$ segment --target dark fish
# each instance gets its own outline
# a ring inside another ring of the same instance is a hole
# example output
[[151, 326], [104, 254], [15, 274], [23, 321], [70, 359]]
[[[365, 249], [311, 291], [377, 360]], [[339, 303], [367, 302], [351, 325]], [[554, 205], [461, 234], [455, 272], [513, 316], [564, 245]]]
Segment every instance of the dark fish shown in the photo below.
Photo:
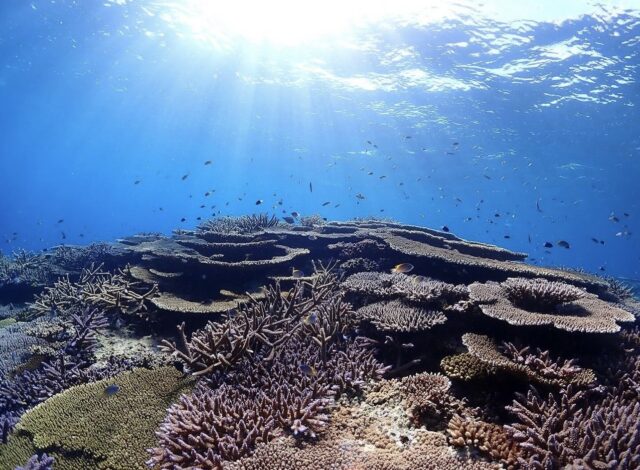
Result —
[[288, 223], [291, 224], [293, 224], [295, 221], [293, 217], [286, 216], [282, 218]]
[[612, 221], [617, 223], [618, 221], [619, 223], [619, 218], [613, 213], [612, 212], [608, 219]]
[[378, 178], [380, 179], [385, 179], [386, 177], [387, 176], [383, 175]]
[[543, 212], [540, 206], [540, 200], [538, 200], [540, 199], [536, 200], [536, 207], [537, 211], [542, 213]]
[[259, 205], [263, 203], [263, 200], [259, 199], [255, 202], [255, 205]]
[[212, 161], [210, 160], [208, 160], [204, 162], [205, 167], [207, 165], [213, 164], [212, 163]]
[[545, 247], [543, 248], [552, 248], [553, 246], [553, 244], [549, 242], [545, 242], [543, 246]]
[[61, 232], [61, 237], [63, 240], [66, 239], [66, 235], [65, 232]]
[[367, 143], [370, 145], [372, 145], [372, 142], [369, 140], [367, 140]]
[[531, 243], [532, 241], [530, 233], [528, 236], [528, 242]]
[[134, 185], [138, 185], [141, 181], [140, 180], [136, 180], [134, 183]]
[[64, 219], [59, 219], [57, 222], [57, 224], [63, 223], [64, 221]]
[[207, 197], [210, 195], [210, 192], [205, 192], [204, 196]]
[[300, 371], [305, 375], [313, 377], [315, 377], [317, 374], [316, 368], [305, 363], [301, 363], [299, 367]]
[[330, 204], [330, 201], [326, 201], [328, 202], [324, 202], [322, 205], [322, 206], [326, 206]]
[[459, 142], [453, 142], [453, 146], [458, 146], [459, 144]]
[[187, 219], [183, 217], [182, 219], [181, 217], [181, 222], [185, 222], [186, 220]]
[[117, 384], [111, 384], [106, 387], [105, 386], [104, 393], [105, 395], [110, 396], [114, 395], [119, 392], [120, 388]]
[[570, 244], [566, 241], [565, 240], [561, 240], [557, 242], [557, 245], [566, 249], [568, 249], [570, 248]]
[[482, 176], [486, 179], [490, 180], [493, 179], [489, 176], [485, 174]]
[[506, 239], [510, 239], [511, 238], [510, 235], [504, 235], [505, 240]]
[[591, 239], [594, 243], [598, 244], [596, 243], [599, 243], [599, 240], [593, 237], [591, 237]]
[[629, 213], [625, 212], [622, 214], [626, 217], [628, 217], [631, 215]]
[[406, 138], [404, 139], [411, 139], [412, 137], [413, 136], [408, 135], [404, 137]]
[[313, 189], [312, 182], [309, 182], [309, 186], [310, 192], [313, 192]]
[[185, 180], [188, 178], [189, 174], [186, 174], [182, 176], [181, 179], [182, 180], [184, 181]]
[[373, 172], [368, 172], [369, 177], [371, 175], [373, 175]]
[[447, 227], [449, 226], [443, 225], [445, 226], [442, 226], [441, 230], [444, 232], [448, 232], [451, 230]]
[[364, 200], [365, 198], [365, 196], [360, 193], [357, 193], [355, 197], [360, 200]]
[[413, 264], [407, 263], [402, 263], [395, 265], [391, 270], [392, 273], [403, 273], [403, 274], [411, 272], [414, 268]]
[[299, 213], [295, 211], [292, 211], [291, 214], [292, 217], [297, 218], [299, 217]]

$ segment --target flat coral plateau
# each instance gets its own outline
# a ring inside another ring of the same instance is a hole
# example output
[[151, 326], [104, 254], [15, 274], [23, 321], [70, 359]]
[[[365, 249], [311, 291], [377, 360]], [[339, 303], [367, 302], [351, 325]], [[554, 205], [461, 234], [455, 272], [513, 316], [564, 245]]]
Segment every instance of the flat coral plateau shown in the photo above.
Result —
[[[18, 253], [0, 259], [0, 469], [181, 469], [344, 469], [403, 470], [407, 469], [640, 468], [640, 331], [637, 325], [638, 302], [622, 283], [581, 272], [527, 265], [526, 255], [427, 228], [372, 219], [325, 223], [320, 217], [303, 217], [290, 224], [264, 214], [206, 221], [195, 230], [178, 230], [171, 236], [143, 234], [85, 247], [56, 247], [43, 254]], [[397, 264], [413, 268], [405, 273], [390, 272]]]

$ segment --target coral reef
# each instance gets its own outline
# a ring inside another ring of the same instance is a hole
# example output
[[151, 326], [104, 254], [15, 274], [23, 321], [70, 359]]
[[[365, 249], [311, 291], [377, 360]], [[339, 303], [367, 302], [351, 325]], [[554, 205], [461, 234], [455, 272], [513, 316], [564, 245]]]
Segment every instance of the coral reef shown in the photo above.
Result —
[[479, 304], [481, 311], [486, 315], [506, 322], [512, 325], [529, 326], [551, 325], [556, 328], [571, 332], [612, 333], [620, 331], [619, 322], [632, 322], [636, 319], [630, 312], [567, 284], [542, 280], [509, 279], [502, 284], [493, 282], [483, 283], [474, 283], [469, 286], [470, 298]]
[[[196, 230], [177, 230], [170, 236], [147, 233], [87, 247], [58, 246], [41, 254], [18, 253], [0, 262], [0, 468], [50, 468], [52, 457], [58, 469], [300, 469], [470, 469], [639, 468], [640, 331], [634, 325], [640, 304], [622, 284], [582, 272], [533, 266], [523, 263], [525, 255], [494, 246], [463, 240], [450, 233], [373, 218], [331, 223], [316, 215], [282, 223], [274, 216], [221, 217], [201, 224]], [[391, 270], [400, 263], [412, 268], [405, 274]]]

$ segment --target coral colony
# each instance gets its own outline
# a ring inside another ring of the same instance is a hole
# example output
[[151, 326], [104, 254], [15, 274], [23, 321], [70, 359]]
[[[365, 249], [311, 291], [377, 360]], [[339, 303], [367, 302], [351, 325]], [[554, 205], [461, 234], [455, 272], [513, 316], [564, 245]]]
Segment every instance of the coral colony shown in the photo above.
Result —
[[374, 219], [332, 223], [313, 216], [286, 225], [266, 215], [208, 220], [194, 231], [178, 230], [171, 237], [143, 233], [108, 244], [54, 248], [40, 255], [21, 252], [0, 259], [0, 463], [2, 469], [360, 469], [640, 469], [640, 330], [635, 322], [640, 305], [622, 283], [580, 272], [527, 265], [524, 254], [458, 238], [450, 233]]

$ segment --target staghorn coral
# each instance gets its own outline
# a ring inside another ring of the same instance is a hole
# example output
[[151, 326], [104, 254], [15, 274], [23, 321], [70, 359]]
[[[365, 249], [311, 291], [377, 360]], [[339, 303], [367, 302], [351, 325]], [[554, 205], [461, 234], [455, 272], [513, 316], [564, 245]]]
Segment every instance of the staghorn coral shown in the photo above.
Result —
[[520, 456], [520, 451], [516, 443], [503, 428], [502, 426], [485, 422], [475, 418], [454, 415], [449, 422], [447, 431], [449, 435], [449, 441], [456, 446], [474, 448], [487, 455], [493, 460], [498, 461], [505, 465], [507, 469], [512, 470], [518, 468], [518, 460]]
[[[312, 294], [307, 297], [303, 296], [305, 284], [299, 282], [290, 291], [282, 292], [278, 283], [266, 290], [265, 300], [259, 301], [252, 297], [249, 303], [240, 307], [236, 312], [226, 315], [222, 322], [210, 322], [202, 329], [195, 332], [189, 341], [186, 337], [184, 322], [178, 329], [179, 339], [178, 343], [163, 340], [162, 347], [164, 351], [175, 355], [184, 363], [188, 370], [198, 375], [203, 375], [219, 368], [227, 368], [248, 355], [263, 351], [272, 351], [290, 339], [293, 334], [304, 325], [302, 320], [315, 312], [319, 305], [335, 294], [337, 278], [329, 275], [322, 275], [314, 278], [309, 286]], [[344, 304], [344, 312], [348, 311], [348, 305]]]
[[[554, 307], [548, 307], [545, 311], [532, 310], [528, 310], [515, 304], [510, 300], [508, 288], [494, 282], [474, 283], [469, 286], [470, 298], [478, 304], [481, 311], [488, 316], [518, 326], [533, 326], [550, 325], [558, 329], [573, 332], [604, 333], [614, 333], [619, 331], [620, 327], [617, 322], [630, 322], [636, 320], [633, 315], [615, 305], [600, 299], [595, 295], [582, 292], [581, 297], [569, 302], [558, 303], [558, 298]], [[566, 292], [577, 293], [574, 288]], [[546, 301], [539, 305], [550, 304]]]
[[17, 285], [21, 284], [40, 285], [48, 283], [52, 278], [52, 272], [47, 266], [45, 258], [36, 254], [23, 250], [17, 250], [9, 257], [3, 256], [0, 252], [0, 287], [4, 285]]
[[142, 315], [148, 308], [148, 300], [156, 294], [158, 285], [147, 286], [139, 282], [131, 280], [125, 271], [119, 270], [116, 274], [102, 271], [100, 266], [83, 269], [78, 281], [72, 282], [68, 276], [58, 279], [53, 287], [47, 287], [43, 293], [37, 296], [35, 301], [30, 308], [33, 315], [38, 316], [54, 311], [62, 315], [69, 315], [74, 311], [90, 307], [113, 311], [130, 315]]
[[482, 335], [467, 333], [462, 338], [463, 343], [471, 354], [497, 372], [505, 372], [532, 382], [549, 386], [558, 387], [572, 384], [582, 387], [593, 385], [596, 380], [595, 374], [590, 369], [583, 369], [576, 365], [574, 360], [552, 360], [548, 351], [537, 351], [537, 353], [531, 353], [530, 347], [519, 350], [509, 342], [501, 348], [489, 337]]
[[41, 454], [35, 454], [31, 457], [29, 459], [25, 465], [23, 466], [16, 467], [15, 470], [53, 470], [54, 458], [49, 456], [45, 453]]
[[11, 377], [0, 378], [0, 416], [3, 422], [4, 437], [15, 423], [15, 419], [28, 409], [52, 396], [73, 385], [90, 382], [119, 372], [114, 363], [110, 363], [107, 367], [100, 369], [92, 369], [93, 356], [96, 346], [96, 333], [107, 326], [103, 314], [95, 310], [86, 310], [80, 315], [73, 314], [70, 321], [70, 334], [61, 342], [58, 350], [52, 358], [44, 362], [37, 362], [34, 369], [25, 368], [16, 373]]
[[436, 325], [442, 324], [446, 322], [446, 318], [442, 312], [434, 311], [430, 311], [409, 305], [399, 300], [391, 300], [370, 304], [359, 309], [356, 311], [358, 318], [372, 324], [380, 331], [405, 333], [406, 332], [417, 332], [429, 330]]
[[259, 231], [266, 228], [276, 227], [279, 223], [278, 217], [272, 215], [270, 218], [268, 214], [252, 214], [252, 215], [237, 217], [222, 217], [205, 221], [200, 224], [197, 228], [197, 233], [201, 235], [209, 233], [219, 233], [223, 234], [240, 233], [249, 233]]
[[176, 464], [188, 468], [219, 468], [224, 461], [235, 460], [250, 454], [258, 443], [269, 441], [284, 433], [289, 433], [297, 437], [314, 437], [325, 428], [336, 399], [344, 394], [359, 393], [367, 381], [380, 377], [385, 370], [361, 344], [351, 342], [341, 345], [333, 343], [327, 352], [327, 359], [323, 360], [318, 344], [306, 337], [296, 337], [283, 347], [272, 362], [266, 362], [260, 357], [255, 360], [245, 359], [233, 369], [224, 373], [218, 372], [207, 379], [208, 386], [200, 385], [192, 395], [183, 397], [170, 410], [158, 433], [159, 445], [150, 450], [152, 457], [147, 463], [155, 468], [170, 469]]
[[512, 437], [518, 442], [524, 456], [519, 459], [521, 465], [527, 468], [537, 469], [570, 467], [574, 468], [620, 468], [628, 469], [640, 467], [640, 403], [636, 396], [630, 399], [624, 385], [608, 391], [603, 399], [589, 399], [584, 392], [571, 387], [562, 390], [559, 397], [550, 395], [545, 400], [533, 389], [528, 392], [526, 396], [518, 394], [518, 398], [509, 409], [517, 418], [519, 422], [507, 427]]

